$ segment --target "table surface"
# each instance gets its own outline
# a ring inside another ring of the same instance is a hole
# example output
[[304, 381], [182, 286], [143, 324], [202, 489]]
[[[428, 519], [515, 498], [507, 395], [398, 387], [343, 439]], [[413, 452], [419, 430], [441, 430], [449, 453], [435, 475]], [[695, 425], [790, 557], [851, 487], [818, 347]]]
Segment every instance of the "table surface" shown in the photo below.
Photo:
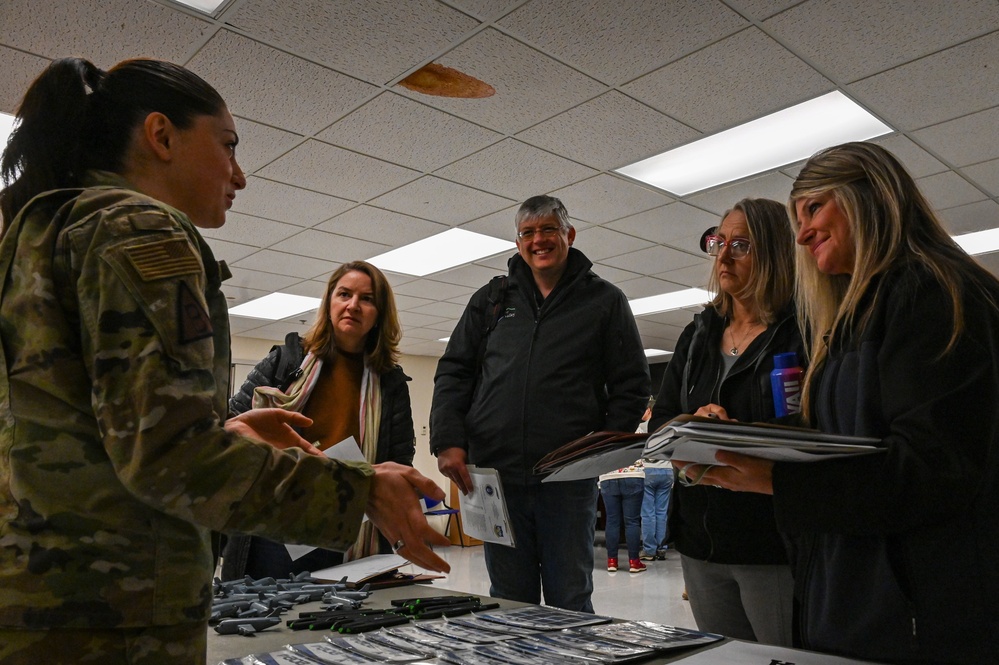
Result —
[[[282, 623], [248, 637], [239, 635], [220, 635], [209, 626], [208, 634], [207, 665], [215, 665], [228, 658], [239, 658], [250, 654], [265, 653], [282, 649], [285, 645], [318, 641], [317, 634], [306, 631], [293, 631], [285, 625], [284, 620], [298, 617], [300, 612], [320, 610], [321, 602], [315, 602], [297, 605], [284, 615]], [[392, 599], [462, 594], [467, 592], [436, 587], [431, 584], [416, 584], [377, 590], [364, 602], [363, 608], [390, 608]], [[694, 654], [702, 654], [711, 649], [738, 642], [727, 638], [722, 641], [696, 648], [682, 649], [668, 655], [661, 655], [639, 662], [645, 665], [672, 663], [683, 660]], [[861, 662], [804, 651], [795, 650], [792, 654], [801, 654], [801, 664], [818, 663], [827, 663], [839, 665], [847, 665]], [[525, 603], [487, 597], [481, 597], [484, 602], [496, 602], [503, 608], [523, 607]], [[792, 650], [776, 649], [786, 655]], [[771, 659], [767, 657], [761, 663], [771, 663]]]

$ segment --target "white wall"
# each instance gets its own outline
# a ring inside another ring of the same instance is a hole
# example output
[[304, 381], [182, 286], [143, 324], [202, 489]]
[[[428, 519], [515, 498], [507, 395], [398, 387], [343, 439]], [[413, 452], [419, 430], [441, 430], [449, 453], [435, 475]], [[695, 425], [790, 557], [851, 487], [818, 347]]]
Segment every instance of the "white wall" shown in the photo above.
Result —
[[[437, 470], [436, 458], [429, 453], [429, 418], [433, 387], [433, 379], [438, 359], [433, 357], [402, 355], [399, 362], [406, 374], [413, 378], [409, 385], [412, 404], [413, 419], [416, 433], [416, 454], [413, 466], [430, 478], [447, 491], [448, 487], [446, 480]], [[269, 340], [233, 336], [232, 341], [232, 361], [234, 365], [232, 390], [237, 390], [252, 367], [264, 357], [275, 343]]]

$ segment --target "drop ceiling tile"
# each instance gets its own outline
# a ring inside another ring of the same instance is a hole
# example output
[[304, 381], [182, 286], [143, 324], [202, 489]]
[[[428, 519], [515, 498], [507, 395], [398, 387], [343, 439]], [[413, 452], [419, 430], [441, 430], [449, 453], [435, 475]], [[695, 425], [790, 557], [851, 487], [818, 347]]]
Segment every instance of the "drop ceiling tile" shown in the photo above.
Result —
[[994, 65], [999, 59], [999, 31], [873, 76], [848, 86], [847, 90], [869, 108], [887, 120], [896, 130], [914, 130], [996, 106], [996, 91], [999, 87], [999, 67]]
[[[639, 330], [643, 337], [647, 335], [652, 337], [669, 338], [679, 335], [683, 331], [683, 326], [660, 322], [652, 319], [650, 315], [643, 315], [636, 318], [636, 323]], [[683, 325], [690, 323], [691, 316], [686, 312], [681, 309], [681, 313], [686, 317], [686, 321]]]
[[228, 293], [230, 289], [248, 289], [260, 292], [262, 296], [276, 291], [287, 292], [286, 289], [300, 281], [295, 277], [262, 272], [244, 267], [230, 266], [232, 277], [224, 282], [223, 289]]
[[602, 227], [596, 226], [577, 233], [574, 246], [579, 249], [592, 261], [604, 261], [610, 257], [626, 254], [653, 246], [654, 243], [647, 240]]
[[961, 169], [962, 172], [973, 180], [992, 196], [999, 196], [999, 159], [990, 161], [978, 164]]
[[474, 265], [479, 265], [493, 270], [499, 273], [508, 273], [509, 260], [514, 255], [511, 253], [505, 253], [492, 256], [485, 259], [481, 259], [474, 262]]
[[636, 278], [642, 275], [632, 270], [627, 270], [594, 261], [593, 271], [601, 278], [615, 285], [627, 280]]
[[429, 298], [436, 300], [450, 300], [471, 295], [477, 289], [464, 286], [435, 282], [425, 279], [417, 279], [395, 288], [396, 293], [406, 295]]
[[801, 0], [740, 0], [739, 6], [743, 14], [758, 20], [763, 20], [799, 3]]
[[669, 62], [711, 43], [746, 25], [744, 19], [717, 0], [673, 0], [666, 8], [637, 0], [610, 2], [603, 0], [533, 0], [498, 22], [501, 26], [601, 81], [614, 85], [628, 81], [663, 63]]
[[[457, 323], [457, 318], [445, 320], [439, 323], [426, 326], [427, 329], [437, 331], [438, 333], [438, 339], [441, 337], [448, 336], [452, 333]], [[447, 303], [450, 304], [454, 304], [464, 311], [467, 301], [460, 304], [454, 303]]]
[[598, 174], [594, 170], [513, 139], [507, 139], [437, 171], [435, 175], [454, 181], [516, 200], [521, 201], [535, 195], [549, 192]]
[[992, 108], [923, 129], [913, 133], [915, 139], [955, 166], [964, 166], [990, 160], [999, 157], [999, 105]]
[[307, 313], [296, 317], [291, 317], [277, 321], [255, 320], [258, 326], [251, 331], [247, 336], [260, 339], [273, 340], [282, 342], [287, 334], [291, 332], [297, 332], [301, 335], [305, 333], [313, 319], [311, 313]]
[[400, 286], [418, 279], [417, 277], [410, 275], [388, 271], [383, 271], [393, 289], [396, 289]]
[[294, 295], [317, 298], [322, 298], [325, 292], [327, 275], [322, 275], [323, 279], [301, 280], [289, 286], [282, 288], [280, 292]]
[[236, 118], [236, 127], [239, 137], [239, 144], [236, 151], [238, 163], [245, 174], [251, 174], [286, 152], [302, 140], [300, 135], [264, 125], [244, 118]]
[[[948, 2], [933, 0], [908, 0], [904, 2], [870, 2], [866, 0], [811, 0], [779, 14], [763, 24], [767, 30], [838, 81], [846, 83], [886, 70], [999, 28], [999, 15], [993, 0], [956, 0]], [[845, 43], [862, 47], [844, 47]]]
[[952, 171], [922, 178], [916, 181], [918, 187], [937, 211], [982, 200], [987, 198], [983, 192]]
[[622, 178], [606, 174], [601, 174], [594, 177], [555, 191], [550, 193], [562, 200], [572, 217], [595, 224], [603, 224], [616, 219], [661, 206], [672, 201], [671, 197], [658, 190], [636, 184]]
[[452, 226], [456, 226], [467, 221], [493, 212], [510, 204], [510, 200], [479, 190], [432, 176], [425, 176], [406, 185], [370, 201], [372, 205], [405, 214], [435, 221]]
[[434, 282], [460, 285], [477, 289], [487, 284], [492, 277], [506, 272], [506, 270], [498, 270], [475, 264], [466, 264], [461, 266], [432, 274], [428, 277]]
[[226, 223], [221, 227], [213, 229], [200, 228], [200, 232], [205, 238], [234, 242], [253, 247], [262, 248], [268, 246], [272, 243], [289, 237], [301, 231], [300, 227], [233, 212], [229, 212], [226, 217]]
[[499, 132], [512, 134], [556, 114], [604, 91], [606, 87], [516, 40], [493, 29], [486, 29], [437, 59], [437, 63], [459, 70], [494, 87], [496, 95], [481, 99], [459, 99], [427, 96], [401, 88], [395, 88], [400, 93]]
[[[0, 46], [0, 62], [3, 66], [3, 74], [0, 78], [0, 111], [13, 115], [30, 85], [39, 74], [50, 64], [49, 60]], [[2, 35], [0, 41], [6, 40], [8, 36]]]
[[834, 88], [833, 84], [800, 59], [758, 29], [750, 28], [650, 73], [624, 87], [623, 91], [647, 103], [681, 122], [702, 132], [713, 133], [785, 108], [828, 92]]
[[950, 235], [960, 235], [999, 227], [999, 204], [991, 200], [985, 200], [974, 203], [938, 211], [938, 216]]
[[616, 256], [602, 260], [602, 263], [624, 269], [638, 271], [643, 274], [650, 275], [657, 273], [668, 267], [684, 267], [697, 264], [701, 261], [699, 257], [670, 248], [659, 246], [654, 246], [648, 248]]
[[300, 0], [247, 0], [226, 14], [225, 21], [242, 30], [263, 35], [273, 44], [352, 76], [382, 85], [407, 71], [415, 64], [429, 59], [478, 25], [478, 21], [434, 0]]
[[416, 313], [444, 317], [449, 320], [448, 322], [452, 327], [459, 317], [463, 314], [465, 307], [454, 303], [444, 302], [437, 302], [424, 306], [407, 310]]
[[703, 310], [703, 306], [694, 306], [685, 308], [636, 317], [637, 321], [643, 319], [682, 330], [684, 328], [692, 322], [693, 316]]
[[154, 2], [135, 2], [131, 0], [75, 0], [71, 2], [44, 3], [28, 0], [4, 0], [0, 5], [0, 25], [4, 29], [0, 41], [14, 48], [50, 58], [59, 58], [76, 55], [85, 57], [99, 67], [106, 70], [124, 59], [140, 56], [161, 59], [182, 64], [215, 27], [207, 20], [195, 17]]
[[617, 284], [629, 299], [635, 299], [658, 295], [670, 292], [677, 290], [677, 284], [652, 277], [646, 276], [635, 279], [624, 281]]
[[501, 139], [502, 135], [452, 115], [390, 92], [385, 92], [319, 134], [318, 139], [358, 152], [423, 171], [433, 171]]
[[405, 245], [436, 235], [449, 229], [447, 225], [429, 221], [370, 206], [361, 205], [315, 227], [318, 230], [378, 242], [393, 248]]
[[[230, 315], [229, 319], [230, 335], [238, 335], [249, 338], [272, 339], [283, 339], [283, 337], [279, 338], [273, 338], [262, 336], [257, 337], [255, 331], [267, 323], [265, 320]], [[260, 359], [248, 359], [248, 362], [255, 363]], [[242, 378], [237, 378], [237, 381], [242, 381]]]
[[[268, 295], [272, 291], [268, 290], [259, 290], [236, 286], [230, 286], [227, 284], [223, 284], [222, 291], [226, 298], [227, 307], [231, 308], [236, 306]], [[230, 322], [234, 317], [230, 317]]]
[[701, 288], [706, 289], [708, 284], [712, 267], [712, 260], [704, 255], [698, 264], [684, 268], [669, 270], [652, 275], [660, 279], [693, 288]]
[[517, 138], [599, 169], [610, 169], [619, 167], [683, 144], [700, 136], [699, 132], [617, 91], [610, 91], [518, 134]]
[[217, 87], [233, 114], [297, 133], [310, 135], [326, 127], [376, 92], [377, 88], [329, 69], [222, 29], [192, 60], [189, 67]]
[[364, 260], [382, 253], [391, 249], [388, 245], [348, 237], [311, 229], [307, 229], [292, 237], [274, 244], [270, 247], [277, 251], [331, 261], [340, 263], [358, 260]]
[[517, 5], [522, 3], [522, 0], [452, 0], [451, 4], [483, 20], [492, 19], [504, 15]]
[[515, 221], [520, 202], [514, 205], [463, 224], [459, 227], [469, 231], [507, 240], [515, 241], [516, 228]]
[[425, 298], [420, 298], [413, 296], [402, 295], [398, 293], [394, 293], [394, 297], [398, 311], [414, 310], [424, 306], [436, 303], [437, 301]]
[[254, 216], [283, 222], [299, 226], [308, 227], [341, 213], [354, 206], [353, 202], [343, 199], [256, 177], [249, 177], [246, 189], [237, 193], [232, 210]]
[[741, 199], [749, 197], [756, 198], [769, 198], [783, 203], [787, 201], [793, 184], [793, 179], [780, 172], [772, 172], [760, 176], [756, 176], [730, 185], [726, 185], [701, 193], [688, 196], [683, 200], [690, 204], [716, 213], [719, 217]]
[[401, 349], [405, 354], [413, 356], [435, 357], [440, 357], [443, 353], [445, 349], [445, 344], [437, 341], [423, 341], [421, 342], [415, 342], [411, 344], [407, 342]]
[[419, 172], [314, 140], [308, 140], [259, 171], [263, 177], [362, 202], [418, 178]]
[[[697, 243], [704, 230], [719, 223], [719, 215], [714, 214], [681, 202], [677, 202], [617, 220], [604, 225], [608, 228], [635, 236], [645, 238], [656, 243], [670, 245], [683, 249], [698, 249]], [[692, 244], [687, 243], [690, 239]]]
[[431, 324], [440, 322], [446, 318], [442, 317], [414, 313], [409, 311], [399, 312], [399, 317], [400, 323], [404, 328], [409, 329], [419, 328]]
[[[404, 337], [413, 340], [419, 340], [425, 342], [438, 340], [447, 335], [441, 331], [427, 326], [416, 327], [414, 324], [413, 326], [406, 326], [404, 330]], [[447, 323], [453, 323], [448, 320]]]
[[233, 264], [253, 254], [258, 251], [257, 247], [239, 243], [209, 238], [205, 238], [216, 259], [224, 261], [228, 264]]
[[914, 178], [918, 178], [946, 171], [949, 167], [904, 135], [895, 133], [881, 138], [873, 139], [872, 142], [884, 147], [898, 158]]
[[978, 255], [974, 257], [978, 262], [995, 276], [999, 276], [999, 252], [993, 252], [982, 255]]
[[236, 267], [243, 268], [305, 279], [323, 278], [329, 275], [338, 266], [337, 262], [318, 259], [265, 249], [257, 252], [251, 256], [233, 264]]

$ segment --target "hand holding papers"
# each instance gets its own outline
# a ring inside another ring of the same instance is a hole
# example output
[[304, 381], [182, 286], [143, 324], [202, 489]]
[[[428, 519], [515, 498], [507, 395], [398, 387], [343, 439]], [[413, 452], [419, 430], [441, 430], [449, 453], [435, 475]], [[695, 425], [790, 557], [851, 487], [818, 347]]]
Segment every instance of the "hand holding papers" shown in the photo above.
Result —
[[514, 535], [510, 526], [505, 497], [496, 469], [479, 468], [468, 464], [467, 469], [472, 481], [472, 491], [461, 498], [461, 511], [463, 530], [466, 535], [481, 540], [514, 547]]

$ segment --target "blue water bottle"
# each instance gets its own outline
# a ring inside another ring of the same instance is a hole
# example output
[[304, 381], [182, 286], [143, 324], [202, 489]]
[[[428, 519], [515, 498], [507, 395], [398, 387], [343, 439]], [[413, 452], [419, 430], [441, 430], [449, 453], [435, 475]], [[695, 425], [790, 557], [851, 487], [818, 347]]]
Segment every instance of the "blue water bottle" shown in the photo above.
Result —
[[801, 408], [801, 394], [803, 370], [798, 364], [796, 352], [779, 353], [774, 356], [774, 363], [775, 369], [770, 373], [776, 416], [781, 417], [800, 412]]

